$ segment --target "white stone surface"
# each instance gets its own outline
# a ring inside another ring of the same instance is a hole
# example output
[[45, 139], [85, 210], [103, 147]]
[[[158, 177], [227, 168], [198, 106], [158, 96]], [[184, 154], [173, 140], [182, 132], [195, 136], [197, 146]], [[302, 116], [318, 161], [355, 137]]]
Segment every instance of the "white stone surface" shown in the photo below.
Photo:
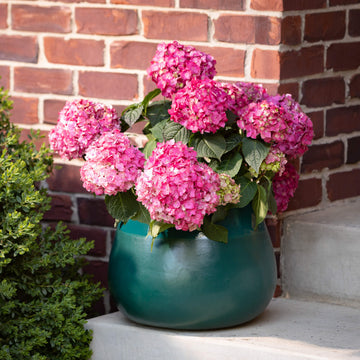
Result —
[[92, 360], [226, 360], [305, 360], [309, 359], [318, 360], [337, 360], [360, 359], [360, 313], [358, 309], [329, 304], [276, 298], [272, 301], [266, 311], [259, 317], [250, 323], [234, 328], [215, 331], [203, 331], [197, 332], [164, 330], [137, 325], [129, 321], [119, 312], [103, 316], [89, 320], [86, 326], [94, 331], [94, 338], [92, 343], [93, 355]]
[[300, 298], [315, 299], [360, 307], [360, 200], [344, 205], [336, 206], [300, 216], [289, 217], [285, 222], [284, 233], [282, 241], [281, 256], [282, 265], [281, 269], [283, 290], [291, 297]]

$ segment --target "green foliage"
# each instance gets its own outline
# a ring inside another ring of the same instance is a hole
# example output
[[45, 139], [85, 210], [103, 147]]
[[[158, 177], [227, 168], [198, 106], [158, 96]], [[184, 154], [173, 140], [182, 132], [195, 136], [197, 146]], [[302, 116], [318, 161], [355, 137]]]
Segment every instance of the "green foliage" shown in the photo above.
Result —
[[9, 360], [27, 359], [42, 360], [89, 359], [91, 354], [89, 347], [92, 332], [83, 329], [88, 310], [94, 301], [101, 296], [101, 289], [79, 271], [84, 264], [83, 256], [89, 251], [93, 244], [81, 239], [75, 241], [70, 239], [69, 232], [61, 223], [54, 228], [46, 227], [41, 222], [44, 213], [49, 207], [50, 200], [45, 189], [40, 187], [41, 182], [47, 178], [52, 169], [52, 157], [48, 149], [43, 145], [38, 151], [32, 143], [19, 142], [20, 131], [9, 122], [11, 103], [6, 93], [1, 87], [0, 92], [0, 320], [0, 359]]

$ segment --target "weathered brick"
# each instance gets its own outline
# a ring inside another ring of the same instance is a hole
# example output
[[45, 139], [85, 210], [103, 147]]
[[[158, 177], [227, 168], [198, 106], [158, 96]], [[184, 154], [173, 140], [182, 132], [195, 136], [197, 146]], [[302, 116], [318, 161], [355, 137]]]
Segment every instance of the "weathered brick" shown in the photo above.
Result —
[[157, 48], [157, 44], [149, 43], [145, 42], [125, 41], [114, 41], [110, 47], [111, 67], [116, 68], [134, 69], [138, 69], [145, 70], [150, 66], [150, 62], [154, 56]]
[[328, 70], [332, 69], [335, 71], [348, 70], [357, 69], [360, 63], [360, 42], [352, 42], [350, 43], [339, 43], [331, 44], [327, 50], [327, 59], [326, 66]]
[[0, 86], [1, 86], [5, 89], [9, 89], [10, 85], [10, 70], [9, 66], [0, 66]]
[[172, 12], [142, 11], [142, 19], [144, 26], [144, 36], [149, 39], [166, 39], [171, 40], [176, 39], [180, 41], [182, 40], [193, 41], [207, 41], [208, 35], [208, 16], [205, 14], [189, 12]]
[[107, 72], [79, 72], [79, 95], [89, 97], [94, 97], [108, 99], [116, 99], [133, 100], [138, 97], [138, 89], [137, 76], [130, 74], [123, 74]]
[[255, 43], [264, 44], [271, 44], [269, 45], [279, 44], [281, 40], [281, 19], [274, 17], [263, 16], [233, 15], [222, 15], [214, 21], [215, 29], [214, 38], [219, 41], [235, 43], [247, 43], [251, 44]]
[[51, 221], [63, 221], [70, 222], [71, 220], [73, 211], [72, 210], [72, 202], [70, 197], [66, 195], [52, 195], [51, 198], [51, 207], [44, 215], [44, 220]]
[[87, 198], [77, 198], [78, 209], [78, 213], [81, 224], [93, 225], [113, 227], [114, 223], [114, 219], [110, 216], [106, 208], [105, 202], [101, 199]]
[[344, 164], [344, 143], [341, 141], [336, 141], [332, 143], [318, 145], [314, 145], [310, 146], [307, 152], [303, 155], [302, 166], [301, 172], [305, 173], [309, 173], [315, 170], [321, 170], [325, 168], [332, 169], [337, 168]]
[[250, 5], [251, 8], [255, 10], [262, 11], [268, 11], [266, 10], [273, 11], [283, 11], [283, 0], [251, 0]]
[[21, 62], [36, 63], [38, 58], [38, 47], [37, 38], [32, 36], [6, 35], [2, 35], [0, 38], [0, 60], [21, 61]]
[[332, 174], [330, 175], [326, 185], [328, 197], [330, 201], [334, 201], [348, 198], [355, 197], [360, 195], [360, 185], [359, 187], [360, 179], [360, 169], [354, 169], [351, 171], [343, 172]]
[[343, 107], [331, 109], [327, 110], [326, 115], [326, 136], [336, 136], [342, 133], [350, 133], [356, 131], [360, 131], [360, 106], [356, 104], [355, 106]]
[[274, 248], [279, 248], [281, 244], [282, 228], [281, 220], [279, 220], [275, 218], [267, 218], [265, 221], [272, 243], [272, 244]]
[[330, 105], [334, 103], [341, 104], [345, 102], [345, 83], [343, 77], [336, 77], [332, 78], [325, 78], [308, 80], [303, 83], [302, 88], [303, 97], [302, 98], [301, 103], [309, 107], [318, 107]]
[[135, 5], [146, 5], [162, 7], [174, 7], [174, 0], [110, 0], [112, 4], [113, 3], [116, 4]]
[[278, 88], [278, 93], [281, 94], [291, 94], [294, 100], [298, 101], [299, 95], [299, 83], [295, 82], [297, 83], [281, 83]]
[[13, 105], [13, 109], [11, 113], [11, 118], [14, 123], [23, 124], [34, 124], [38, 123], [38, 98], [28, 98], [12, 96], [11, 100], [14, 101]]
[[[33, 139], [33, 142], [36, 148], [36, 149], [40, 149], [40, 147], [44, 144], [48, 147], [49, 147], [49, 143], [48, 136], [49, 132], [47, 131], [40, 131], [40, 137], [37, 139]], [[31, 137], [31, 129], [27, 129], [23, 128], [21, 130], [20, 138], [20, 142], [25, 141], [25, 142], [29, 142], [29, 137]], [[12, 117], [10, 119], [12, 122]]]
[[17, 91], [22, 91], [30, 93], [42, 93], [59, 94], [68, 95], [72, 94], [73, 89], [72, 86], [72, 71], [69, 70], [55, 69], [33, 68], [27, 67], [16, 67], [14, 70], [14, 89]]
[[71, 11], [70, 7], [64, 6], [54, 6], [48, 7], [28, 5], [19, 5], [13, 4], [11, 9], [12, 23], [12, 29], [18, 30], [44, 32], [67, 33], [71, 31]]
[[57, 124], [58, 118], [59, 113], [64, 106], [65, 105], [65, 101], [52, 99], [46, 99], [44, 102], [44, 122], [50, 124]]
[[349, 20], [348, 31], [350, 36], [360, 36], [360, 9], [353, 9], [349, 11]]
[[280, 53], [280, 66], [281, 70], [280, 77], [281, 79], [294, 78], [310, 75], [323, 72], [324, 68], [323, 64], [324, 60], [324, 47], [321, 45], [303, 48], [299, 50], [287, 51]]
[[[85, 1], [83, 0], [47, 0], [50, 1], [56, 2], [69, 3], [80, 3]], [[87, 3], [106, 3], [107, 0], [86, 0]]]
[[255, 48], [252, 55], [251, 70], [251, 74], [252, 78], [269, 79], [279, 79], [280, 73], [280, 56], [278, 51], [272, 50], [266, 50]]
[[291, 0], [283, 0], [283, 9], [284, 11], [303, 10], [326, 8], [327, 4], [327, 0], [295, 0], [297, 1]]
[[44, 37], [44, 49], [47, 60], [52, 63], [56, 63], [73, 65], [94, 66], [104, 66], [104, 50], [105, 46], [104, 41], [100, 41], [83, 39], [71, 39], [67, 40], [59, 37]]
[[315, 206], [321, 202], [322, 198], [322, 184], [321, 179], [311, 178], [312, 179], [300, 180], [298, 187], [296, 190], [295, 195], [289, 202], [287, 210], [289, 211]]
[[307, 113], [307, 115], [311, 120], [313, 124], [314, 135], [314, 139], [316, 139], [320, 138], [324, 136], [324, 111], [317, 111], [313, 112]]
[[348, 164], [351, 164], [356, 163], [360, 161], [360, 137], [358, 136], [356, 137], [355, 137], [348, 139], [347, 161]]
[[301, 43], [302, 37], [301, 27], [302, 21], [300, 16], [288, 16], [284, 18], [283, 17], [281, 24], [281, 43], [288, 45], [297, 45]]
[[108, 263], [104, 261], [96, 260], [91, 260], [87, 265], [83, 267], [84, 272], [92, 275], [93, 279], [92, 279], [94, 283], [100, 282], [103, 287], [107, 288], [108, 286]]
[[276, 297], [274, 298], [282, 296], [283, 291], [281, 285], [277, 284], [274, 292], [273, 297]]
[[138, 19], [137, 12], [134, 10], [125, 9], [95, 8], [79, 8], [81, 7], [75, 9], [75, 19], [78, 33], [92, 34], [109, 35], [119, 36], [120, 35], [133, 35], [138, 33]]
[[329, 0], [330, 2], [330, 6], [344, 5], [357, 4], [358, 4], [358, 0]]
[[0, 28], [7, 28], [8, 24], [7, 23], [7, 13], [8, 9], [7, 4], [0, 4]]
[[351, 78], [350, 85], [350, 96], [354, 98], [355, 97], [356, 97], [360, 98], [360, 74], [357, 74]]
[[224, 10], [229, 10], [240, 11], [245, 9], [245, 1], [243, 0], [229, 0], [225, 1], [221, 0], [180, 0], [180, 7], [183, 8], [197, 8], [201, 9]]
[[47, 180], [47, 183], [50, 190], [55, 192], [74, 193], [87, 193], [87, 192], [82, 185], [82, 181], [80, 179], [80, 167], [73, 165], [61, 165], [60, 169], [58, 167], [54, 169], [51, 175]]

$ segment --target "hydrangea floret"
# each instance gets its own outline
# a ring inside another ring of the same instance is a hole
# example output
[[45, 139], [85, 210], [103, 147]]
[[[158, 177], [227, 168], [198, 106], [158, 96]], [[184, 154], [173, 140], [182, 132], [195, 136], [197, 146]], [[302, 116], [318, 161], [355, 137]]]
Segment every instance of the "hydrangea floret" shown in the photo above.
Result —
[[[227, 229], [218, 223], [233, 208], [252, 207], [255, 217], [254, 227], [258, 226], [269, 213], [275, 214], [286, 210], [290, 199], [294, 195], [299, 179], [299, 174], [291, 162], [305, 153], [313, 138], [313, 124], [291, 95], [270, 95], [262, 85], [246, 82], [228, 83], [215, 80], [215, 61], [213, 57], [190, 46], [174, 42], [159, 44], [147, 72], [158, 88], [145, 95], [143, 101], [129, 105], [119, 117], [113, 108], [84, 99], [69, 100], [59, 115], [58, 123], [49, 136], [52, 149], [67, 159], [82, 158], [84, 163], [80, 171], [84, 187], [95, 195], [103, 195], [108, 211], [117, 221], [124, 222], [135, 220], [149, 224], [149, 234], [154, 238], [161, 232], [171, 227], [184, 231], [202, 231], [210, 239], [227, 242]], [[147, 140], [136, 141], [128, 130], [137, 122], [146, 122], [141, 135]], [[162, 93], [163, 99], [156, 99]]]

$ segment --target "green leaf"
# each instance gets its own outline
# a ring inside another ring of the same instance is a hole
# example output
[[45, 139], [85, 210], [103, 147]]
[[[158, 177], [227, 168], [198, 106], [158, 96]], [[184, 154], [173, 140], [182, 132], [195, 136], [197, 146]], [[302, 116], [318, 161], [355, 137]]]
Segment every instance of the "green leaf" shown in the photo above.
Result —
[[151, 104], [147, 107], [146, 116], [150, 122], [151, 126], [155, 126], [158, 123], [163, 121], [164, 120], [170, 119], [170, 115], [169, 115], [168, 111], [171, 107], [171, 102], [167, 100], [163, 100], [165, 101], [156, 101]]
[[262, 222], [263, 222], [266, 216], [268, 211], [267, 192], [265, 188], [261, 185], [258, 185], [257, 192], [253, 200], [252, 205], [253, 210], [255, 214], [255, 228]]
[[277, 212], [277, 205], [272, 189], [271, 190], [268, 195], [268, 198], [269, 210], [272, 214], [276, 214]]
[[230, 110], [226, 110], [226, 116], [228, 120], [227, 121], [226, 125], [231, 125], [235, 123], [238, 118], [238, 116], [231, 111]]
[[234, 177], [239, 171], [241, 167], [243, 159], [240, 153], [236, 152], [225, 156], [220, 163], [215, 172], [222, 173], [229, 175], [230, 177]]
[[240, 202], [235, 206], [241, 208], [242, 208], [249, 204], [251, 202], [255, 195], [257, 191], [257, 185], [255, 182], [251, 181], [245, 177], [241, 177], [239, 178], [240, 190]]
[[163, 130], [163, 135], [164, 141], [167, 141], [173, 139], [177, 142], [180, 141], [185, 144], [187, 144], [190, 138], [191, 132], [180, 124], [172, 121], [168, 121]]
[[228, 152], [232, 150], [242, 142], [242, 138], [243, 138], [240, 134], [236, 133], [232, 133], [225, 139], [226, 143], [226, 147], [225, 151]]
[[243, 146], [242, 147], [243, 152], [245, 161], [258, 173], [261, 164], [268, 154], [270, 147], [261, 141], [256, 140], [244, 137], [242, 141]]
[[137, 202], [138, 206], [138, 210], [136, 214], [132, 218], [132, 220], [135, 220], [141, 222], [141, 223], [150, 224], [151, 220], [150, 214], [149, 213], [147, 209], [139, 202]]
[[131, 127], [133, 125], [140, 119], [144, 108], [145, 107], [141, 104], [137, 104], [137, 106], [133, 108], [128, 110], [123, 116], [124, 121]]
[[133, 216], [137, 213], [138, 209], [138, 203], [135, 196], [131, 190], [125, 192], [120, 192], [114, 196], [106, 195], [105, 198], [105, 203], [108, 211], [112, 217], [116, 219], [121, 221], [126, 222]]
[[172, 224], [165, 223], [160, 221], [152, 220], [150, 223], [149, 228], [149, 232], [152, 237], [152, 238], [156, 238], [160, 233], [170, 228], [174, 227], [174, 225]]
[[161, 93], [161, 90], [156, 88], [148, 93], [144, 98], [142, 102], [142, 104], [145, 110], [146, 110], [150, 101]]
[[151, 134], [160, 142], [161, 142], [164, 140], [163, 135], [163, 130], [166, 124], [167, 124], [167, 120], [162, 120], [164, 121], [159, 122], [150, 129]]
[[151, 139], [151, 140], [147, 142], [143, 150], [143, 153], [146, 159], [148, 159], [152, 153], [152, 151], [156, 148], [157, 144], [157, 143], [156, 139]]
[[224, 243], [228, 243], [228, 232], [227, 228], [221, 225], [215, 224], [211, 222], [208, 216], [206, 216], [205, 215], [203, 224], [201, 228], [201, 229], [206, 236], [210, 239], [216, 241]]
[[220, 160], [225, 151], [226, 146], [226, 142], [224, 137], [220, 135], [205, 135], [195, 139], [194, 147], [197, 152], [198, 157], [202, 157], [215, 158]]
[[229, 208], [231, 208], [232, 207], [228, 206], [230, 204], [227, 204], [227, 206], [218, 206], [216, 210], [211, 216], [211, 221], [213, 224], [223, 220], [226, 218]]

